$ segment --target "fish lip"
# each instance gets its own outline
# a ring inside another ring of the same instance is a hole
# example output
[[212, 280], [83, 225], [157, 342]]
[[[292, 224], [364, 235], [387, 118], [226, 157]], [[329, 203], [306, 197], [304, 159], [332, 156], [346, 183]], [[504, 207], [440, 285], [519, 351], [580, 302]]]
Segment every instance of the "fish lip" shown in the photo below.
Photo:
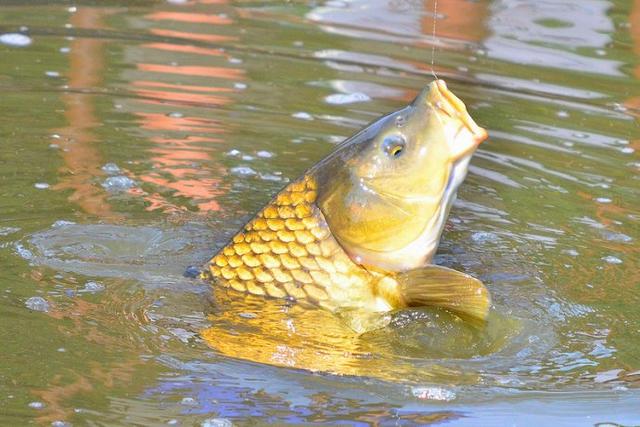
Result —
[[[459, 118], [472, 135], [472, 139], [476, 147], [488, 137], [488, 134], [486, 130], [478, 125], [469, 114], [464, 103], [454, 94], [449, 90], [444, 80], [435, 80], [432, 84], [432, 89], [436, 89], [443, 99], [446, 100], [448, 105], [452, 107], [457, 114], [457, 118]], [[449, 112], [444, 109], [441, 105], [439, 108], [449, 115]]]

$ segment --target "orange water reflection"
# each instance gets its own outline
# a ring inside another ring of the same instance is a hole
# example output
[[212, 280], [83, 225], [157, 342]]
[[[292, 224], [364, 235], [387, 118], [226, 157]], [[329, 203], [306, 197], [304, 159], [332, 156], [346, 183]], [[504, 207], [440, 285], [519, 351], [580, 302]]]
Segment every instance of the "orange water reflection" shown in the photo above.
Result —
[[218, 56], [224, 55], [224, 51], [220, 49], [212, 48], [196, 47], [198, 46], [167, 43], [150, 43], [142, 46], [149, 49], [172, 51], [171, 52], [191, 53], [199, 55], [203, 55]]
[[[149, 211], [159, 209], [169, 212], [187, 209], [189, 204], [201, 211], [218, 210], [219, 206], [215, 199], [219, 194], [217, 178], [225, 174], [216, 160], [215, 147], [225, 130], [221, 123], [201, 116], [216, 115], [213, 111], [201, 110], [228, 105], [232, 100], [230, 94], [234, 92], [228, 83], [215, 87], [215, 81], [241, 81], [244, 77], [244, 70], [227, 66], [229, 55], [220, 49], [177, 43], [159, 43], [128, 47], [155, 52], [153, 58], [164, 57], [169, 61], [173, 52], [188, 58], [180, 64], [148, 63], [143, 59], [135, 65], [143, 78], [131, 80], [129, 90], [138, 96], [138, 101], [127, 104], [127, 110], [139, 118], [141, 128], [148, 131], [148, 140], [157, 146], [149, 149], [154, 169], [131, 177], [152, 185], [158, 190], [149, 192], [136, 188], [129, 191], [130, 195], [144, 197]], [[62, 156], [66, 165], [60, 183], [54, 188], [73, 190], [69, 199], [80, 206], [86, 213], [102, 217], [120, 217], [109, 204], [107, 195], [97, 182], [104, 174], [100, 167], [107, 162], [96, 145], [97, 139], [91, 130], [101, 124], [95, 112], [95, 96], [74, 91], [103, 86], [105, 68], [104, 45], [109, 42], [98, 38], [79, 38], [71, 42], [70, 54], [69, 91], [62, 96], [69, 126], [54, 131], [70, 142], [63, 147]], [[211, 32], [220, 26], [227, 26], [233, 22], [230, 18], [218, 15], [176, 12], [159, 10], [145, 16], [149, 21], [158, 23], [159, 28], [150, 28], [151, 33], [197, 41], [214, 42], [231, 39]], [[70, 17], [73, 27], [88, 29], [104, 29], [103, 17], [115, 12], [107, 9], [82, 7]], [[201, 56], [219, 58], [226, 66], [190, 65], [189, 60], [199, 63]], [[180, 116], [171, 116], [167, 107], [185, 109]], [[179, 25], [190, 25], [190, 31], [182, 31]], [[188, 199], [187, 203], [176, 200], [173, 196]], [[179, 75], [186, 83], [174, 83]], [[210, 79], [211, 84], [202, 84], [202, 78]], [[132, 55], [133, 58], [144, 58], [149, 55]], [[168, 199], [166, 189], [173, 193]], [[171, 31], [161, 25], [171, 25]], [[193, 25], [202, 33], [192, 30]]]
[[[126, 98], [121, 110], [132, 113], [150, 146], [147, 152], [153, 167], [136, 175], [129, 173], [137, 182], [157, 190], [149, 192], [140, 188], [129, 191], [131, 196], [144, 198], [149, 210], [159, 209], [168, 212], [194, 207], [201, 211], [218, 210], [219, 205], [215, 198], [222, 192], [217, 187], [224, 170], [217, 160], [217, 147], [226, 131], [220, 120], [213, 120], [216, 108], [230, 104], [233, 91], [228, 80], [243, 80], [243, 69], [227, 67], [228, 55], [218, 48], [159, 42], [125, 46], [125, 49], [145, 49], [154, 53], [153, 58], [166, 58], [165, 63], [153, 64], [140, 59], [135, 66], [139, 72], [126, 88], [137, 98]], [[111, 220], [121, 217], [109, 203], [108, 195], [99, 183], [106, 176], [100, 168], [110, 160], [103, 155], [96, 130], [103, 123], [96, 106], [99, 96], [87, 93], [104, 86], [110, 67], [106, 55], [106, 45], [112, 42], [96, 37], [80, 37], [70, 41], [68, 81], [69, 90], [61, 95], [67, 126], [52, 131], [59, 134], [60, 151], [64, 164], [56, 189], [71, 191], [69, 199], [86, 213]], [[55, 373], [46, 388], [31, 391], [47, 405], [38, 422], [47, 423], [73, 416], [72, 402], [78, 400], [81, 395], [119, 387], [130, 387], [142, 363], [138, 357], [119, 357], [108, 364], [90, 363], [82, 372], [72, 369]], [[83, 337], [88, 345], [103, 349], [106, 355], [115, 348], [124, 355], [131, 344], [140, 353], [140, 344], [115, 335], [98, 325], [113, 325], [114, 319], [129, 321], [136, 326], [142, 319], [130, 319], [108, 312], [109, 308], [74, 297], [69, 304], [53, 307], [49, 315], [58, 321], [61, 336]], [[232, 20], [216, 16], [159, 11], [148, 14], [147, 19], [161, 27], [150, 29], [151, 33], [183, 38], [187, 41], [224, 41], [231, 37], [209, 33], [217, 27], [230, 24]], [[108, 16], [119, 12], [115, 9], [83, 6], [70, 15], [70, 24], [75, 28], [86, 30], [108, 29], [105, 23]], [[168, 65], [175, 53], [194, 60], [193, 65], [184, 59], [179, 66]], [[220, 66], [197, 65], [201, 57], [222, 61]], [[203, 34], [180, 30], [180, 24], [202, 27]], [[128, 301], [110, 301], [118, 307], [127, 307]], [[162, 29], [160, 24], [169, 24], [177, 30]], [[179, 108], [181, 115], [169, 114]], [[140, 146], [132, 140], [132, 150]], [[132, 55], [134, 59], [145, 55]], [[227, 82], [217, 86], [215, 82]]]
[[[481, 41], [487, 36], [488, 32], [486, 22], [489, 15], [489, 2], [473, 2], [466, 0], [452, 0], [444, 1], [440, 0], [437, 4], [437, 12], [438, 16], [444, 16], [446, 19], [438, 19], [436, 23], [436, 36], [459, 40], [475, 42]], [[429, 14], [424, 14], [421, 23], [422, 33], [427, 36], [431, 36], [433, 32], [433, 17]], [[434, 9], [434, 2], [437, 0], [424, 0], [424, 11], [433, 13]]]
[[[149, 31], [153, 34], [184, 39], [186, 43], [146, 43], [131, 49], [144, 51], [131, 57], [171, 58], [173, 52], [182, 56], [180, 63], [151, 63], [143, 61], [135, 63], [141, 77], [130, 82], [129, 90], [137, 95], [138, 101], [129, 104], [127, 110], [138, 118], [140, 128], [147, 131], [148, 139], [154, 146], [148, 149], [153, 168], [139, 175], [139, 180], [150, 185], [158, 191], [140, 193], [147, 203], [146, 209], [170, 212], [187, 209], [190, 204], [202, 212], [221, 209], [216, 199], [224, 190], [219, 189], [220, 177], [225, 175], [223, 167], [216, 159], [220, 154], [217, 146], [227, 131], [220, 121], [207, 118], [216, 116], [215, 111], [206, 109], [227, 106], [234, 100], [230, 96], [234, 91], [227, 82], [244, 80], [244, 70], [236, 66], [230, 67], [227, 62], [229, 56], [222, 49], [189, 44], [189, 42], [220, 42], [236, 39], [227, 35], [215, 34], [218, 27], [232, 25], [234, 20], [225, 15], [192, 13], [158, 10], [144, 16], [153, 25]], [[221, 62], [225, 65], [200, 65], [203, 55], [207, 64]], [[223, 1], [215, 1], [219, 6], [227, 3]], [[202, 84], [204, 78], [209, 79], [206, 84]], [[179, 201], [187, 198], [187, 203]], [[175, 108], [179, 113], [172, 113]]]
[[225, 67], [195, 66], [175, 65], [153, 64], [137, 64], [137, 66], [141, 71], [161, 73], [185, 75], [186, 76], [208, 77], [228, 79], [238, 79], [242, 77], [243, 73], [241, 70], [224, 68]]
[[181, 38], [192, 41], [197, 41], [214, 43], [219, 42], [226, 42], [235, 40], [236, 38], [222, 35], [208, 34], [196, 34], [189, 32], [164, 29], [153, 28], [149, 30], [153, 34], [159, 36], [177, 38]]
[[200, 23], [216, 25], [222, 25], [231, 24], [233, 21], [228, 18], [229, 17], [224, 16], [196, 13], [173, 12], [165, 11], [160, 11], [148, 14], [145, 18], [155, 21], [165, 20], [179, 22]]
[[[85, 90], [103, 86], [105, 65], [104, 50], [107, 41], [93, 38], [77, 38], [70, 43], [68, 80], [70, 89], [61, 95], [68, 126], [53, 131], [61, 134], [62, 146], [61, 155], [65, 165], [62, 170], [56, 190], [71, 190], [69, 200], [77, 205], [86, 213], [103, 218], [119, 218], [119, 214], [114, 212], [107, 200], [104, 190], [94, 181], [103, 174], [101, 167], [104, 162], [94, 130], [102, 124], [96, 113], [95, 102], [96, 96], [79, 92]], [[56, 373], [49, 381], [49, 386], [44, 389], [35, 389], [31, 392], [47, 404], [47, 410], [37, 418], [40, 423], [50, 423], [55, 420], [66, 419], [73, 414], [67, 401], [80, 394], [95, 391], [95, 378], [69, 370]], [[71, 321], [71, 327], [66, 323], [60, 323], [61, 335], [79, 335], [101, 346], [115, 346], [114, 339], [105, 334], [95, 325], [88, 326], [84, 319], [99, 310], [99, 305], [76, 298], [69, 307], [56, 309], [49, 314], [52, 318]], [[70, 16], [70, 23], [75, 27], [98, 30], [104, 28], [103, 20], [115, 12], [111, 9], [105, 8], [83, 7]], [[127, 361], [122, 364], [127, 366], [126, 375], [120, 375], [119, 363], [102, 366], [97, 365], [91, 370], [95, 373], [102, 372], [102, 380], [119, 376], [123, 382], [129, 381], [136, 362]], [[109, 380], [106, 386], [111, 388], [113, 381]]]
[[[60, 134], [63, 140], [69, 141], [62, 148], [61, 155], [65, 164], [59, 183], [53, 188], [59, 190], [71, 190], [70, 201], [80, 206], [84, 212], [101, 217], [117, 217], [106, 199], [104, 191], [94, 182], [96, 177], [102, 176], [101, 166], [104, 162], [97, 144], [97, 139], [92, 130], [101, 125], [94, 106], [95, 96], [78, 92], [85, 89], [103, 86], [103, 74], [105, 67], [104, 52], [105, 40], [90, 38], [78, 38], [71, 42], [69, 58], [69, 90], [62, 95], [62, 101], [65, 106], [65, 117], [68, 123], [66, 127], [54, 131]], [[113, 13], [110, 9], [86, 7], [71, 15], [70, 22], [73, 26], [90, 29], [103, 29], [103, 18]]]

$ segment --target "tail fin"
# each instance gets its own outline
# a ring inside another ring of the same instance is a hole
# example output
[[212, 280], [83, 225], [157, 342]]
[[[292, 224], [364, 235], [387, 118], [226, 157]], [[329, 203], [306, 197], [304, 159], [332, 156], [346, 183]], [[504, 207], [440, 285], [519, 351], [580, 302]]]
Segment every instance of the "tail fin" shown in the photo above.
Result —
[[489, 292], [482, 282], [466, 274], [444, 267], [433, 265], [398, 274], [397, 278], [404, 303], [408, 306], [435, 306], [447, 309], [455, 312], [467, 320], [484, 322], [488, 315], [491, 302]]

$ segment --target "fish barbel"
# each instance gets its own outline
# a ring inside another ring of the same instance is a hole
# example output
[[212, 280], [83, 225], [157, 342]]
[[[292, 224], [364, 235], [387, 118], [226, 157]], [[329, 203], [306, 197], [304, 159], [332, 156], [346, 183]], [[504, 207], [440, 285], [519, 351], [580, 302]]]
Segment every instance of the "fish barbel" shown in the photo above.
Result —
[[442, 79], [428, 85], [409, 106], [382, 117], [342, 143], [330, 154], [281, 191], [210, 260], [204, 274], [218, 285], [257, 295], [303, 301], [337, 312], [348, 310], [366, 313], [384, 312], [403, 307], [429, 305], [444, 308], [470, 319], [486, 319], [490, 304], [489, 292], [480, 281], [466, 274], [430, 263], [436, 251], [449, 209], [466, 174], [468, 163], [477, 146], [487, 137], [487, 132], [473, 121], [462, 101], [449, 90]]

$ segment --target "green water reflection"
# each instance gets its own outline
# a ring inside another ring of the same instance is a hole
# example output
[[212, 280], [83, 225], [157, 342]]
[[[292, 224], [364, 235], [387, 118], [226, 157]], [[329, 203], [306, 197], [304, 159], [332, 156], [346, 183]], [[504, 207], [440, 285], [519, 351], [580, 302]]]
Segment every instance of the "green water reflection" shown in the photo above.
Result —
[[[640, 281], [638, 189], [640, 185], [640, 2], [636, 0], [483, 1], [439, 0], [435, 70], [468, 105], [474, 117], [492, 136], [473, 159], [436, 261], [483, 279], [493, 294], [495, 319], [483, 333], [467, 328], [443, 313], [417, 310], [394, 314], [390, 327], [356, 338], [333, 317], [281, 304], [212, 293], [206, 285], [181, 276], [187, 265], [199, 265], [279, 189], [369, 121], [408, 102], [431, 78], [432, 2], [375, 0], [266, 2], [215, 0], [126, 2], [4, 2], [0, 7], [0, 308], [0, 425], [65, 421], [75, 425], [194, 424], [219, 416], [241, 425], [254, 423], [419, 424], [455, 421], [456, 425], [499, 424], [527, 413], [531, 423], [637, 423], [640, 376]], [[46, 299], [47, 312], [31, 311], [25, 304], [32, 296]]]

